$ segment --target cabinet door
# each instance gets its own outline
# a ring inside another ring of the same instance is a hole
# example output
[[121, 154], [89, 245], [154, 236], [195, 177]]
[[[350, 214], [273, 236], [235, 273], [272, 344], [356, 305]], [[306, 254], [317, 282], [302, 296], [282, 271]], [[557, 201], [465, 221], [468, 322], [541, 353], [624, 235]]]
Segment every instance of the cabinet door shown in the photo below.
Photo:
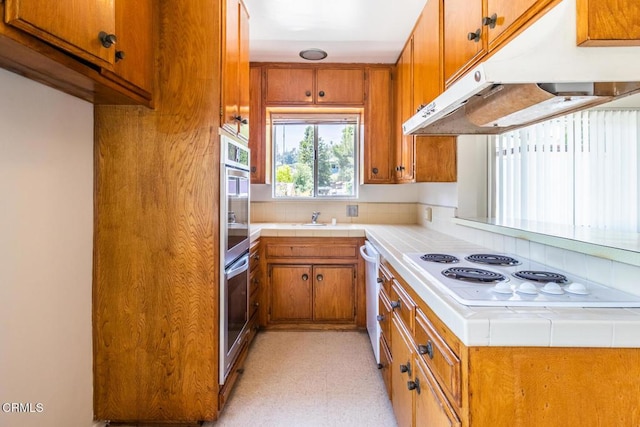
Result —
[[[488, 46], [489, 50], [508, 37], [523, 24], [532, 18], [535, 13], [552, 1], [550, 0], [487, 0], [487, 14], [483, 21], [484, 27], [488, 34]], [[495, 15], [495, 21], [491, 20]]]
[[[399, 319], [394, 315], [392, 319], [391, 332], [391, 354], [393, 359], [392, 364], [391, 380], [392, 386], [392, 403], [397, 422], [399, 427], [411, 427], [413, 424], [413, 393], [408, 387], [408, 382], [413, 380], [413, 351], [409, 335]], [[418, 424], [421, 425], [429, 425], [427, 424]]]
[[576, 4], [577, 10], [577, 43], [582, 46], [636, 46], [640, 45], [640, 7], [638, 0], [578, 0]]
[[222, 125], [235, 134], [239, 130], [237, 117], [239, 117], [239, 85], [240, 29], [239, 10], [240, 6], [238, 0], [225, 0], [223, 55], [222, 66], [222, 104], [223, 110]]
[[391, 371], [392, 357], [385, 338], [381, 336], [379, 341], [380, 351], [380, 365], [379, 367], [388, 396], [390, 400], [392, 396]]
[[316, 72], [316, 77], [317, 81], [316, 88], [316, 103], [319, 104], [364, 105], [364, 71], [362, 68], [350, 69], [339, 69], [319, 68]]
[[443, 87], [441, 73], [440, 20], [441, 0], [429, 0], [426, 5], [414, 29], [413, 76], [413, 113], [430, 102], [442, 93]]
[[397, 99], [396, 104], [398, 111], [397, 115], [399, 124], [396, 126], [398, 134], [396, 153], [396, 182], [410, 182], [414, 179], [413, 171], [414, 157], [413, 159], [414, 141], [413, 135], [404, 135], [402, 132], [402, 123], [412, 116], [413, 112], [412, 60], [413, 50], [413, 38], [410, 38], [398, 61], [397, 68], [398, 79], [397, 80]]
[[455, 182], [457, 179], [457, 137], [453, 136], [415, 136], [415, 178], [416, 182]]
[[309, 265], [272, 265], [269, 267], [270, 277], [270, 321], [276, 322], [287, 321], [312, 320], [312, 267]]
[[460, 420], [438, 385], [435, 379], [429, 370], [419, 358], [420, 357], [414, 357], [414, 379], [415, 387], [413, 391], [415, 394], [415, 415], [416, 425], [420, 425], [436, 427], [457, 427], [461, 425]]
[[365, 107], [364, 122], [364, 133], [363, 156], [364, 160], [363, 171], [363, 180], [364, 184], [385, 183], [391, 183], [393, 179], [392, 171], [393, 163], [393, 136], [392, 125], [393, 121], [391, 68], [368, 68], [367, 77], [368, 92]]
[[250, 81], [249, 85], [250, 91], [250, 102], [251, 122], [249, 139], [251, 182], [253, 184], [266, 184], [266, 168], [267, 164], [266, 153], [266, 131], [264, 117], [265, 113], [262, 102], [262, 68], [258, 67], [251, 67], [250, 72]]
[[239, 76], [238, 91], [239, 101], [238, 112], [240, 117], [239, 126], [239, 136], [249, 139], [250, 120], [250, 86], [249, 63], [249, 15], [242, 1], [239, 4], [239, 57], [238, 72]]
[[153, 87], [153, 69], [152, 71], [154, 52], [153, 40], [154, 34], [154, 16], [152, 0], [117, 0], [115, 4], [116, 33], [118, 38], [115, 48], [112, 53], [115, 57], [115, 63], [112, 71], [103, 69], [102, 73], [107, 77], [125, 86], [133, 85], [132, 89], [150, 100]]
[[115, 9], [113, 1], [60, 0], [56, 1], [32, 0], [5, 0], [5, 22], [96, 65], [110, 68], [114, 61], [115, 44], [108, 47], [102, 45], [100, 34], [111, 35], [115, 34]]
[[323, 266], [314, 266], [313, 271], [314, 288], [313, 303], [314, 320], [319, 321], [347, 321], [351, 322], [355, 320], [355, 274], [356, 268], [352, 265], [347, 265], [333, 266], [325, 265]]
[[443, 0], [444, 24], [443, 32], [444, 54], [444, 78], [446, 86], [462, 74], [486, 52], [486, 32], [482, 26], [482, 0]]
[[266, 104], [310, 104], [313, 102], [314, 84], [314, 70], [309, 68], [267, 68], [265, 81], [266, 91]]

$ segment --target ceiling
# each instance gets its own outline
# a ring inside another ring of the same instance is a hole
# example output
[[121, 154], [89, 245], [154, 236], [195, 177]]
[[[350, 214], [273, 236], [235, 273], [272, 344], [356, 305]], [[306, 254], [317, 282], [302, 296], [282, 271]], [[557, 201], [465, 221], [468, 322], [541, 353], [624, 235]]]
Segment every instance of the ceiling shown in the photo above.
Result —
[[395, 63], [417, 19], [427, 0], [244, 0], [250, 16], [250, 61], [255, 62], [309, 62], [299, 57], [300, 50], [311, 48], [317, 48], [327, 51], [328, 57], [323, 60], [313, 62], [354, 63]]

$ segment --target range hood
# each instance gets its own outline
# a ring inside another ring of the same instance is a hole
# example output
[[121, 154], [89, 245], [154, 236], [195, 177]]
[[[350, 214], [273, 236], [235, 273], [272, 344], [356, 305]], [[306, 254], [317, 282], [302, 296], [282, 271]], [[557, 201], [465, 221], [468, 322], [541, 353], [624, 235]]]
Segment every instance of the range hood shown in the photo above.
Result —
[[576, 0], [564, 0], [488, 59], [469, 71], [432, 102], [421, 109], [403, 124], [403, 133], [409, 135], [496, 134], [554, 117], [605, 103], [621, 97], [640, 92], [640, 47], [576, 47]]

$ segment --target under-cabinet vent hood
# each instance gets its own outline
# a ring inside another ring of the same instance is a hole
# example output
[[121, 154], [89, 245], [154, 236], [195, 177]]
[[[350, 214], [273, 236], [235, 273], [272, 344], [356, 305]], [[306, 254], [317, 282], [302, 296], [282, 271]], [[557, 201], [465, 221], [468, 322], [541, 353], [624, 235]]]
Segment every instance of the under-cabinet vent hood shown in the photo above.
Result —
[[488, 59], [471, 70], [452, 85], [432, 102], [421, 109], [402, 125], [404, 134], [424, 135], [496, 134], [571, 112], [599, 105], [621, 97], [640, 92], [640, 47], [576, 47], [576, 0], [564, 0]]

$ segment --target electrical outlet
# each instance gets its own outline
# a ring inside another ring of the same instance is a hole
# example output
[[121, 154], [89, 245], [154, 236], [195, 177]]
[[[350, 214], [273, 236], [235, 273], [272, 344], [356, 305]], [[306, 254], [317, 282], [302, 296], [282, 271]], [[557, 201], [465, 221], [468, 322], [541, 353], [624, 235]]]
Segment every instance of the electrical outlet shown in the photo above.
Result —
[[432, 222], [432, 208], [430, 207], [426, 207], [424, 211], [424, 220], [427, 222]]
[[358, 217], [358, 205], [347, 205], [347, 211], [346, 213], [347, 217]]

